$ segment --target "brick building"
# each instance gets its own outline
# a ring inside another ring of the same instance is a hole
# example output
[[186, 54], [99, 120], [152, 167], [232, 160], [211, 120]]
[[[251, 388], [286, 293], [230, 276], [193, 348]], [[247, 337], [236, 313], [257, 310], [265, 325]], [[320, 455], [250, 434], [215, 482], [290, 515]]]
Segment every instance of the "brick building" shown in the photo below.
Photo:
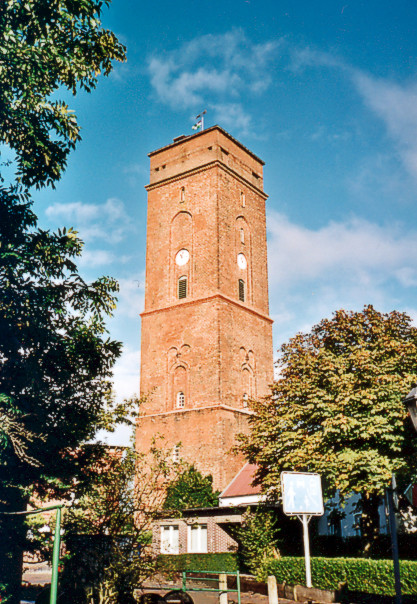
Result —
[[162, 434], [173, 453], [194, 464], [204, 474], [212, 473], [215, 489], [223, 489], [241, 468], [244, 460], [230, 452], [237, 433], [248, 431], [248, 400], [266, 395], [273, 378], [272, 321], [268, 315], [268, 293], [265, 206], [266, 195], [263, 191], [263, 162], [220, 127], [215, 126], [191, 136], [175, 138], [173, 143], [150, 153], [150, 183], [147, 187], [148, 203], [145, 308], [142, 317], [141, 367], [141, 394], [148, 397], [138, 424], [136, 441], [138, 450], [147, 452], [154, 434]]
[[152, 543], [154, 554], [215, 553], [237, 551], [238, 547], [237, 541], [232, 537], [231, 528], [235, 528], [241, 524], [245, 513], [249, 507], [254, 508], [265, 499], [260, 486], [252, 486], [257, 466], [247, 463], [227, 486], [219, 497], [219, 506], [208, 508], [192, 508], [184, 510], [179, 518], [177, 514], [173, 516], [168, 512], [160, 514], [160, 518], [154, 523]]

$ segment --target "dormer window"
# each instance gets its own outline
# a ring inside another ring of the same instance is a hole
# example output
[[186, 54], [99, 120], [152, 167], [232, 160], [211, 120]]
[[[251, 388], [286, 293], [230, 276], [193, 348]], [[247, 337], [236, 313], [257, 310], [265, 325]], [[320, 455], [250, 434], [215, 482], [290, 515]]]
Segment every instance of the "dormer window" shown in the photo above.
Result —
[[187, 277], [185, 276], [181, 276], [178, 280], [178, 297], [179, 299], [183, 299], [187, 297]]

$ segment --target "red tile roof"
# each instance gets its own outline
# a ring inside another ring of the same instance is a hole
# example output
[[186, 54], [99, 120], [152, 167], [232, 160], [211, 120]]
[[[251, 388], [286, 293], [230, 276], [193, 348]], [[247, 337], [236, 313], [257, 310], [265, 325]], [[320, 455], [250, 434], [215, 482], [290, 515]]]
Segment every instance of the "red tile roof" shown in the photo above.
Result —
[[247, 463], [239, 472], [220, 495], [221, 498], [232, 497], [236, 497], [250, 495], [257, 495], [261, 493], [261, 488], [259, 485], [253, 486], [252, 483], [254, 479], [257, 468], [258, 468], [256, 464]]

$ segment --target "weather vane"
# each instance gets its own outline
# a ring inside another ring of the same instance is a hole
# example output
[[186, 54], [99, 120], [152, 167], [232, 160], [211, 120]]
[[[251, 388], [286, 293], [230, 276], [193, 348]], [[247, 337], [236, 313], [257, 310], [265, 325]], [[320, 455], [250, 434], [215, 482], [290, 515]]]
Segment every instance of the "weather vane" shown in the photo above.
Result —
[[204, 115], [208, 112], [205, 110], [198, 115], [197, 115], [195, 119], [197, 120], [195, 124], [192, 127], [193, 130], [204, 130]]

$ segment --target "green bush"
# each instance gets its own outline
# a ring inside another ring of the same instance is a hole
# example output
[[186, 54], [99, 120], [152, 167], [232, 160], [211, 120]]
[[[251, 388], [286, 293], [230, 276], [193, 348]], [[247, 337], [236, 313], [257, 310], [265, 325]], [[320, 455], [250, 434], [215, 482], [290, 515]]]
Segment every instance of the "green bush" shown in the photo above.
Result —
[[[393, 566], [393, 562], [389, 560], [379, 560], [352, 558], [311, 558], [311, 570], [313, 586], [320, 589], [337, 590], [341, 584], [346, 584], [348, 591], [356, 591], [380, 595], [395, 595]], [[289, 584], [305, 584], [305, 565], [304, 558], [289, 557], [278, 559], [271, 559], [265, 562], [258, 574], [258, 579], [265, 580], [268, 575], [274, 575], [279, 583], [285, 582]], [[417, 594], [417, 561], [400, 561], [400, 567], [401, 581], [403, 594], [413, 595]]]
[[217, 554], [191, 554], [169, 555], [162, 555], [158, 556], [156, 568], [158, 572], [168, 572], [188, 570], [220, 572], [230, 572], [238, 570], [238, 560], [236, 554], [230, 553], [219, 553]]

